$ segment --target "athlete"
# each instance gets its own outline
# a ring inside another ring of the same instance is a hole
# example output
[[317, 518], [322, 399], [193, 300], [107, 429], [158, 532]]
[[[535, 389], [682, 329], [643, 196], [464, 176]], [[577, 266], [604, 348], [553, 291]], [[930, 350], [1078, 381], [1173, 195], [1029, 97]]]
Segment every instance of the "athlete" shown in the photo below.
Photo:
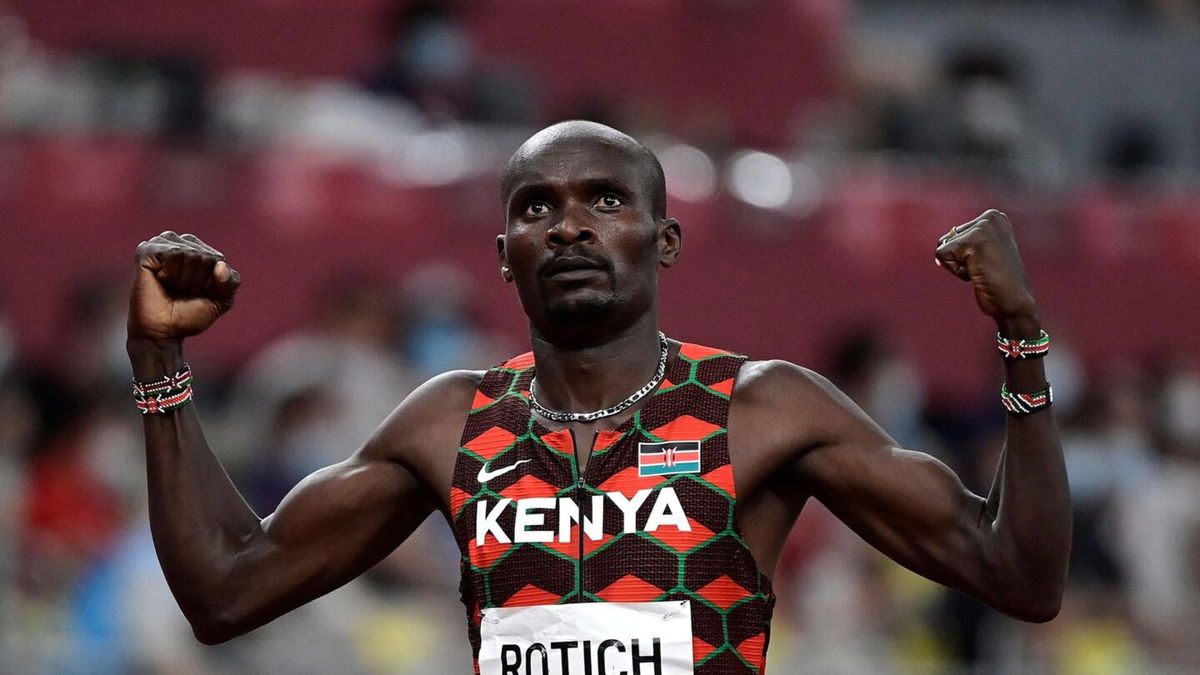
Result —
[[240, 635], [340, 586], [388, 555], [435, 509], [447, 517], [461, 549], [462, 592], [476, 668], [487, 675], [526, 673], [762, 673], [774, 596], [769, 582], [788, 531], [807, 500], [816, 498], [876, 548], [906, 567], [1020, 619], [1045, 622], [1057, 614], [1063, 592], [1071, 531], [1067, 482], [1041, 359], [1049, 346], [1007, 216], [991, 209], [937, 241], [936, 262], [972, 287], [979, 308], [996, 322], [1006, 366], [1002, 402], [1009, 410], [1004, 453], [988, 496], [973, 495], [945, 465], [925, 454], [904, 450], [821, 375], [782, 360], [751, 361], [727, 351], [672, 340], [659, 333], [657, 278], [681, 256], [682, 229], [666, 212], [664, 175], [654, 155], [629, 136], [600, 124], [572, 120], [539, 131], [517, 150], [501, 175], [506, 231], [497, 238], [500, 274], [514, 286], [529, 321], [532, 351], [485, 372], [455, 371], [431, 379], [402, 401], [364, 446], [344, 461], [306, 477], [266, 519], [249, 510], [207, 444], [191, 398], [191, 374], [183, 359], [183, 340], [203, 332], [232, 306], [241, 278], [218, 251], [192, 235], [166, 232], [138, 245], [128, 327], [135, 396], [144, 414], [152, 532], [167, 581], [199, 640], [212, 644]]

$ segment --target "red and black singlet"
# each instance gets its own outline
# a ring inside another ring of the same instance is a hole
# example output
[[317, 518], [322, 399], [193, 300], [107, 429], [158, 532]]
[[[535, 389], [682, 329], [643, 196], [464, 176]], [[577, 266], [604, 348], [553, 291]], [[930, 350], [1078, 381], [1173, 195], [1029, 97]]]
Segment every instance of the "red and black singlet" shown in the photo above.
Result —
[[469, 616], [469, 635], [476, 660], [479, 654], [481, 609], [569, 603], [691, 600], [694, 669], [698, 675], [728, 675], [763, 672], [774, 598], [769, 579], [758, 570], [735, 519], [736, 496], [726, 432], [731, 389], [744, 357], [694, 344], [684, 344], [667, 369], [666, 380], [636, 414], [615, 430], [598, 432], [582, 476], [579, 472], [570, 431], [550, 431], [531, 414], [527, 396], [535, 362], [529, 352], [486, 372], [479, 386], [459, 445], [450, 497], [453, 528], [461, 553], [461, 595]]

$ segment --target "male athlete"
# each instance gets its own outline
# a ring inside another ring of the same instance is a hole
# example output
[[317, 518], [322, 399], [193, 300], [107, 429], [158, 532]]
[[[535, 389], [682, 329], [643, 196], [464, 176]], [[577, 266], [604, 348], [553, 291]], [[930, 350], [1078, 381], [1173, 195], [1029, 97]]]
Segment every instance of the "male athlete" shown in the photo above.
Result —
[[487, 675], [542, 673], [762, 673], [774, 596], [769, 582], [788, 531], [808, 498], [816, 498], [876, 548], [908, 568], [1023, 620], [1047, 621], [1056, 615], [1063, 592], [1071, 531], [1067, 484], [1041, 360], [1048, 344], [1007, 216], [994, 210], [948, 232], [936, 245], [936, 262], [972, 286], [979, 308], [996, 322], [1006, 367], [1002, 402], [1009, 411], [1004, 454], [988, 498], [971, 494], [945, 465], [924, 454], [903, 449], [822, 376], [785, 361], [750, 361], [725, 351], [668, 339], [658, 331], [657, 277], [681, 255], [682, 228], [665, 213], [665, 181], [658, 160], [634, 139], [603, 125], [580, 121], [556, 124], [534, 135], [517, 150], [501, 176], [506, 230], [497, 240], [501, 276], [515, 287], [530, 324], [532, 351], [485, 372], [456, 371], [430, 379], [404, 400], [357, 453], [304, 479], [271, 515], [261, 520], [247, 507], [205, 442], [183, 360], [182, 340], [201, 333], [230, 308], [241, 279], [218, 251], [191, 235], [166, 232], [139, 245], [130, 311], [128, 348], [145, 425], [153, 537], [169, 585], [200, 641], [212, 644], [245, 633], [349, 581], [391, 552], [435, 509], [447, 517], [461, 549], [462, 593], [476, 666]]

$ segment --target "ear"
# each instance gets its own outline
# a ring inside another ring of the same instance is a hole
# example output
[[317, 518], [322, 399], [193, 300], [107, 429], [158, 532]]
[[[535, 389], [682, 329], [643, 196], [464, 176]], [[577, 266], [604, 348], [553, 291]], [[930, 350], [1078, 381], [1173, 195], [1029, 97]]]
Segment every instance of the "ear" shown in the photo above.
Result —
[[677, 260], [682, 251], [682, 231], [679, 222], [672, 218], [664, 218], [659, 224], [658, 244], [659, 250], [659, 264], [663, 267], [672, 267]]
[[505, 235], [497, 235], [496, 242], [501, 275], [505, 281], [511, 283], [514, 279], [507, 259], [505, 243]]

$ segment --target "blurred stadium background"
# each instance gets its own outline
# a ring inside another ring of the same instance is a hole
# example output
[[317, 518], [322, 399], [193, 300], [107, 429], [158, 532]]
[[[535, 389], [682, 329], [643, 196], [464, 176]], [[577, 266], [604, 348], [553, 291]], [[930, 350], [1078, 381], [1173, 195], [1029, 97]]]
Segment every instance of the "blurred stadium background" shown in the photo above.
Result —
[[1200, 94], [1200, 4], [1192, 0], [921, 1], [847, 0], [155, 0], [0, 0], [0, 646], [0, 673], [469, 673], [454, 545], [440, 517], [360, 581], [251, 635], [211, 649], [194, 642], [163, 581], [147, 534], [140, 422], [127, 394], [123, 309], [135, 244], [165, 229], [193, 232], [224, 251], [245, 277], [237, 309], [188, 348], [211, 441], [252, 505], [264, 515], [301, 476], [352, 451], [416, 381], [447, 368], [488, 366], [528, 345], [520, 308], [497, 274], [493, 238], [503, 228], [495, 174], [510, 152], [536, 127], [576, 116], [614, 124], [648, 143], [666, 165], [671, 212], [685, 224], [686, 256], [663, 277], [665, 330], [673, 336], [809, 365], [830, 376], [902, 442], [942, 457], [978, 492], [988, 489], [1002, 430], [999, 358], [968, 290], [932, 264], [936, 236], [994, 205], [1011, 214], [1056, 348], [1049, 362], [1073, 490], [1076, 542], [1063, 614], [1049, 625], [1022, 625], [906, 573], [866, 547], [815, 503], [804, 512], [776, 575], [780, 597], [769, 662], [773, 673], [1179, 673], [1200, 671]]

